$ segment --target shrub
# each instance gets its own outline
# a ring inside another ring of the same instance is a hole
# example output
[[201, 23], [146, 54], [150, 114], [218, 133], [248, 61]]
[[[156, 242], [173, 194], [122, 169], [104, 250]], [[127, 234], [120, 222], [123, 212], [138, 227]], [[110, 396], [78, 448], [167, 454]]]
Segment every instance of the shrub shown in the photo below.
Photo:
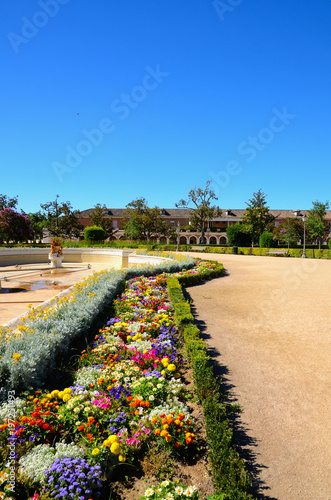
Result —
[[331, 238], [329, 238], [328, 241], [328, 248], [331, 249]]
[[103, 241], [105, 238], [105, 232], [103, 228], [96, 226], [89, 226], [84, 229], [84, 237], [86, 241], [91, 242], [96, 242]]
[[239, 224], [235, 224], [231, 226], [228, 226], [226, 230], [228, 238], [228, 245], [231, 246], [241, 246], [243, 247], [248, 246], [251, 244], [251, 240], [250, 236], [246, 233], [242, 231], [242, 226]]
[[265, 232], [260, 236], [259, 243], [260, 248], [270, 248], [275, 247], [277, 246], [277, 242], [273, 239], [274, 237], [275, 236], [271, 233], [269, 232]]

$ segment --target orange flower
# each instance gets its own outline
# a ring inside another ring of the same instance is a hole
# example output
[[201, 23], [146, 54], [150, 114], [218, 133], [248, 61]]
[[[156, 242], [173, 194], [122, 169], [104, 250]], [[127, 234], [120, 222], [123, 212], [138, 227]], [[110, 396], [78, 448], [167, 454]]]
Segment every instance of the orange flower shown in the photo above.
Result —
[[181, 445], [177, 440], [174, 445], [175, 448], [178, 449], [182, 446]]
[[157, 435], [160, 435], [161, 431], [161, 429], [157, 428], [155, 431], [156, 436]]
[[78, 431], [80, 431], [84, 429], [84, 425], [80, 425], [78, 428]]

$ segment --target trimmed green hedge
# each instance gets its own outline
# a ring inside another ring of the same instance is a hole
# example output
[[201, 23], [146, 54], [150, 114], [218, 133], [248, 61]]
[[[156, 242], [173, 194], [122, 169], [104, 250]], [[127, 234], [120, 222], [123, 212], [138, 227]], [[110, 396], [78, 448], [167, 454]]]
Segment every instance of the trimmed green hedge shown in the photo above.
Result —
[[225, 396], [221, 394], [219, 382], [214, 374], [207, 347], [200, 335], [200, 331], [194, 323], [194, 318], [189, 311], [190, 307], [182, 292], [181, 286], [177, 278], [168, 278], [167, 283], [169, 294], [174, 306], [176, 323], [183, 338], [187, 357], [193, 369], [193, 378], [197, 396], [203, 408], [205, 420], [207, 439], [210, 450], [209, 458], [212, 469], [215, 494], [210, 500], [248, 500], [253, 498], [249, 493], [251, 486], [251, 479], [244, 462], [232, 446], [232, 431], [229, 425], [226, 405], [222, 402]]
[[[331, 259], [331, 249], [309, 249], [309, 248], [305, 250], [307, 258], [326, 259]], [[238, 247], [238, 254], [247, 255], [254, 255], [263, 256], [267, 255], [269, 250], [268, 248], [246, 247]], [[206, 248], [208, 253], [218, 253], [222, 254], [227, 253], [227, 254], [232, 253], [232, 248], [224, 247], [214, 247], [210, 246]], [[298, 258], [302, 257], [303, 249], [299, 248], [296, 249], [289, 249], [289, 254], [287, 254], [291, 257], [296, 257]], [[279, 247], [279, 248], [284, 250], [288, 250], [287, 248], [283, 248]], [[278, 255], [272, 255], [272, 257], [278, 257]]]

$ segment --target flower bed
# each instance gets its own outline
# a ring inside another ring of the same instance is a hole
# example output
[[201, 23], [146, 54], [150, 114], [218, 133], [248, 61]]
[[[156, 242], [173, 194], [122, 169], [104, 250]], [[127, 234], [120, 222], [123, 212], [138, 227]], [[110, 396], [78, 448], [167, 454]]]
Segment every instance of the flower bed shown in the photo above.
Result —
[[195, 260], [189, 257], [167, 254], [173, 258], [160, 265], [138, 265], [130, 269], [103, 271], [96, 273], [75, 285], [73, 292], [60, 299], [54, 299], [50, 306], [43, 309], [39, 307], [31, 309], [24, 319], [23, 325], [19, 325], [15, 331], [9, 328], [0, 327], [0, 384], [5, 390], [0, 393], [0, 403], [4, 396], [4, 392], [10, 390], [21, 390], [31, 385], [39, 387], [46, 384], [47, 379], [55, 368], [59, 360], [65, 358], [73, 342], [81, 338], [87, 337], [105, 315], [113, 299], [123, 288], [125, 280], [140, 275], [152, 275], [156, 273], [175, 272], [193, 267]]
[[[100, 491], [100, 479], [106, 486], [116, 466], [126, 462], [133, 463], [137, 455], [152, 444], [156, 450], [165, 450], [172, 456], [185, 457], [195, 442], [195, 424], [186, 405], [187, 391], [181, 379], [181, 360], [178, 354], [179, 343], [166, 288], [166, 276], [155, 276], [151, 278], [138, 277], [131, 280], [127, 289], [115, 303], [115, 314], [100, 331], [91, 346], [82, 352], [77, 371], [72, 384], [62, 390], [49, 391], [29, 388], [15, 399], [15, 390], [7, 390], [7, 402], [0, 407], [1, 457], [7, 469], [2, 471], [0, 482], [0, 498], [28, 498], [28, 494], [32, 495], [36, 487], [39, 491], [39, 498], [75, 498], [79, 499], [98, 498]], [[10, 485], [14, 486], [11, 471], [19, 462], [21, 471], [16, 477], [15, 496]], [[192, 273], [198, 274], [204, 267], [200, 262]], [[190, 493], [196, 495], [194, 488], [185, 487], [182, 492]], [[76, 302], [68, 299], [67, 305]], [[42, 321], [47, 322], [43, 312]], [[182, 486], [174, 485], [179, 491]]]

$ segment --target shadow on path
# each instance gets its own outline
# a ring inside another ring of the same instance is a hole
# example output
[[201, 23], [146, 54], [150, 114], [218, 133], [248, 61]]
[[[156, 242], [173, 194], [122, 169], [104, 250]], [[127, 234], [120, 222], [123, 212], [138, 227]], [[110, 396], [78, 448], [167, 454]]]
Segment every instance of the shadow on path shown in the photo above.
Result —
[[[241, 421], [240, 413], [233, 413], [229, 415], [230, 425], [233, 431], [233, 447], [245, 461], [247, 469], [251, 475], [252, 483], [251, 493], [257, 500], [278, 500], [274, 497], [268, 496], [268, 489], [270, 489], [260, 478], [260, 472], [268, 467], [258, 462], [258, 453], [255, 449], [258, 445], [258, 440], [249, 435], [249, 429]], [[231, 382], [231, 378], [229, 369], [221, 363], [222, 355], [215, 347], [209, 347], [208, 350], [215, 376], [221, 380], [221, 390], [226, 396], [226, 402], [230, 404], [237, 403], [236, 397], [234, 393], [235, 386]], [[199, 329], [201, 334], [201, 338], [206, 342], [211, 340], [211, 336], [208, 334], [205, 322], [197, 319], [198, 314], [195, 305], [191, 303], [191, 310], [195, 319], [195, 323]], [[182, 289], [186, 300], [192, 301], [189, 292], [189, 287]], [[221, 278], [228, 275], [225, 272]]]

